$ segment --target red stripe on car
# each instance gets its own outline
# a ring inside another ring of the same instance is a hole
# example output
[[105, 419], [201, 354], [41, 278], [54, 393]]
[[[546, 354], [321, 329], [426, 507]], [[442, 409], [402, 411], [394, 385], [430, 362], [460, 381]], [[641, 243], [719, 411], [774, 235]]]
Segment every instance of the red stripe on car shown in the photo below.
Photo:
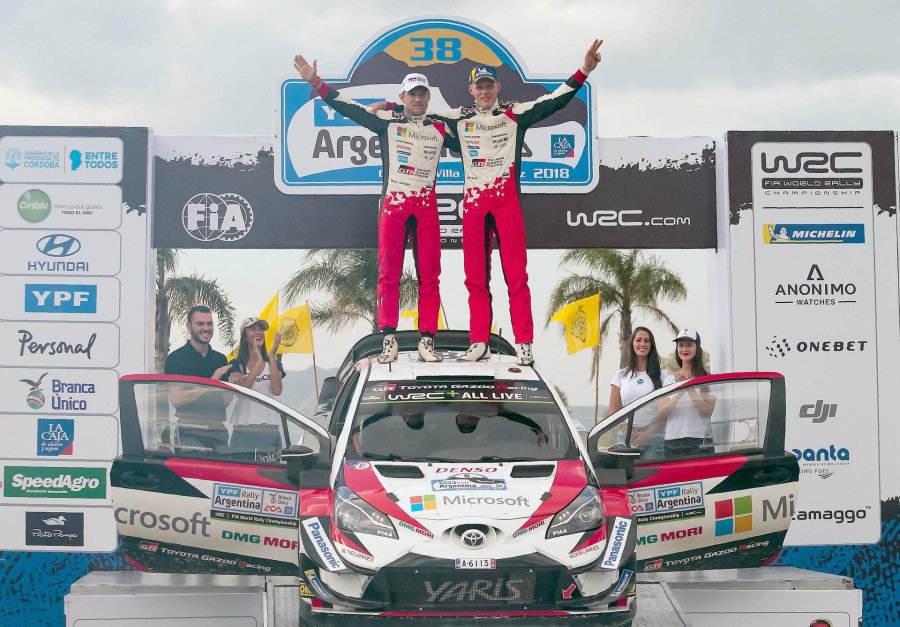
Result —
[[181, 477], [225, 483], [230, 483], [297, 491], [297, 487], [289, 484], [285, 484], [260, 474], [261, 470], [273, 470], [272, 466], [261, 466], [193, 459], [184, 459], [171, 457], [165, 461], [165, 466]]
[[330, 517], [332, 513], [331, 497], [332, 491], [329, 489], [300, 489], [300, 513], [304, 516], [323, 516]]
[[545, 518], [558, 512], [572, 501], [587, 486], [587, 478], [584, 467], [584, 463], [580, 460], [563, 460], [556, 462], [556, 472], [551, 486], [549, 490], [550, 498], [542, 502], [532, 515], [517, 531], [530, 527]]
[[626, 488], [601, 488], [600, 493], [605, 515], [610, 516], [630, 517], [632, 516]]
[[402, 521], [430, 534], [418, 521], [400, 507], [397, 502], [388, 497], [386, 490], [375, 473], [373, 468], [370, 464], [367, 468], [353, 468], [345, 467], [343, 474], [345, 484], [362, 499], [383, 513]]
[[658, 464], [659, 471], [629, 485], [630, 489], [691, 481], [696, 481], [711, 478], [726, 477], [732, 474], [748, 461], [746, 456], [737, 455], [718, 458], [707, 458]]
[[606, 539], [606, 523], [598, 529], [585, 541], [571, 549], [570, 554], [600, 542]]

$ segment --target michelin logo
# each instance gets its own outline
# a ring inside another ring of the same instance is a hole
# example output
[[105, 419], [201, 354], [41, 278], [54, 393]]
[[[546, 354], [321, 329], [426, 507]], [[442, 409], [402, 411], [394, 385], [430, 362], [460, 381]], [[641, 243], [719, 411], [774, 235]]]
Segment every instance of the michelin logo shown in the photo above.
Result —
[[337, 571], [345, 569], [346, 567], [337, 555], [334, 547], [326, 536], [317, 518], [312, 518], [303, 521], [303, 524], [309, 537], [325, 563], [326, 568], [332, 571]]
[[617, 568], [622, 560], [624, 550], [631, 524], [631, 520], [624, 518], [616, 517], [613, 522], [611, 534], [602, 561], [602, 567], [607, 568]]

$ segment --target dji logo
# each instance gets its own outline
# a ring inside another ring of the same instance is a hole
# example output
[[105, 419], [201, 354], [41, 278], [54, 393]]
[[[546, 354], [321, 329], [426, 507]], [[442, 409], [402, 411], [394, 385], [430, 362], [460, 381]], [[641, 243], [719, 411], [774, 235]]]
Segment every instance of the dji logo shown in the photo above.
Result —
[[825, 403], [821, 400], [817, 400], [815, 404], [807, 404], [800, 407], [799, 418], [811, 418], [813, 423], [820, 423], [828, 419], [836, 416], [837, 407], [836, 403], [829, 404]]

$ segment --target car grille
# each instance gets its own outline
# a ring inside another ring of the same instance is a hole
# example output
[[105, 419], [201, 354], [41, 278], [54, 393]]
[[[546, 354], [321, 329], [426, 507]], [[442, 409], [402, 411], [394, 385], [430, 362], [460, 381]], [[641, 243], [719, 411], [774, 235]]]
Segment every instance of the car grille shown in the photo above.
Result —
[[391, 604], [399, 608], [406, 607], [416, 608], [437, 607], [508, 607], [552, 603], [559, 576], [559, 569], [528, 569], [468, 570], [420, 569], [400, 569], [386, 573], [387, 585], [391, 597]]

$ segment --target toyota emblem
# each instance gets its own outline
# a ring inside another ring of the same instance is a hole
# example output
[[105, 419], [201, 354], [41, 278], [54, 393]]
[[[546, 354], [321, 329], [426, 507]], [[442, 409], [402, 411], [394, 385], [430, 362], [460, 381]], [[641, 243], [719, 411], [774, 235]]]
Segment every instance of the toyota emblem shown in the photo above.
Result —
[[481, 531], [477, 529], [469, 529], [462, 533], [461, 538], [463, 545], [470, 549], [477, 549], [483, 546], [486, 540], [486, 535]]

